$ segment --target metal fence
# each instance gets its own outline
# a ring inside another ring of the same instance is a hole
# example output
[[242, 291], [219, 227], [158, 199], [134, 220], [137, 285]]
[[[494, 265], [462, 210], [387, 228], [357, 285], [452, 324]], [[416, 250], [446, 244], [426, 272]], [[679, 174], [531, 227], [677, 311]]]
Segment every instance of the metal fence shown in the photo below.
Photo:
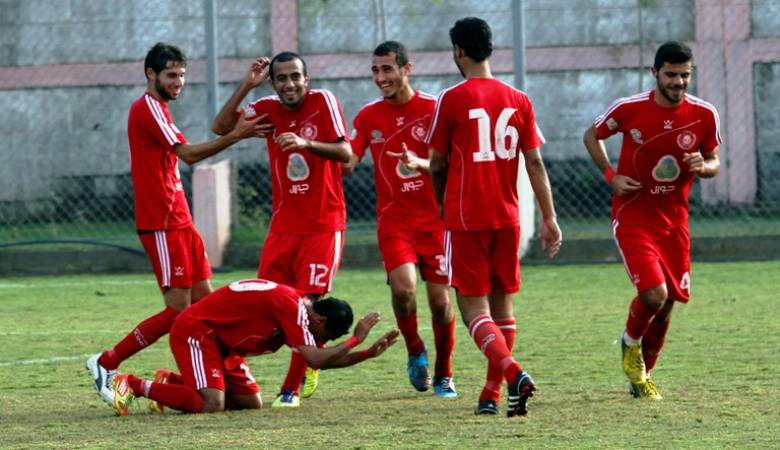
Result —
[[[565, 239], [609, 238], [609, 191], [581, 143], [582, 133], [612, 100], [654, 87], [649, 71], [656, 45], [670, 38], [692, 43], [696, 67], [692, 92], [718, 107], [724, 137], [721, 174], [713, 180], [697, 181], [690, 197], [693, 237], [728, 237], [780, 234], [780, 21], [780, 3], [769, 0], [527, 0], [522, 2], [525, 26], [525, 90], [534, 102], [538, 121], [548, 141], [543, 150]], [[176, 125], [194, 142], [209, 139], [205, 55], [204, 4], [209, 1], [115, 0], [88, 2], [48, 0], [3, 0], [0, 22], [0, 112], [0, 246], [61, 240], [78, 240], [139, 248], [133, 225], [133, 206], [127, 154], [126, 119], [128, 107], [145, 89], [142, 60], [149, 47], [159, 40], [182, 46], [189, 56], [188, 83], [181, 98], [170, 105]], [[370, 76], [370, 52], [378, 42], [391, 38], [405, 43], [412, 53], [414, 88], [436, 94], [461, 79], [451, 59], [448, 29], [457, 18], [473, 15], [485, 18], [493, 27], [496, 50], [491, 63], [496, 76], [513, 83], [513, 30], [518, 24], [512, 1], [312, 0], [215, 0], [220, 84], [216, 95], [220, 102], [228, 98], [253, 58], [285, 50], [298, 51], [307, 61], [313, 87], [327, 87], [340, 99], [349, 123], [362, 105], [379, 96]], [[239, 144], [215, 158], [234, 161], [237, 206], [233, 241], [260, 243], [270, 210], [270, 180], [264, 141], [254, 140]], [[369, 156], [344, 183], [348, 209], [348, 243], [374, 239], [373, 167]], [[610, 155], [615, 162], [620, 138], [608, 140]], [[191, 172], [181, 163], [187, 190]], [[265, 86], [253, 98], [271, 93]]]

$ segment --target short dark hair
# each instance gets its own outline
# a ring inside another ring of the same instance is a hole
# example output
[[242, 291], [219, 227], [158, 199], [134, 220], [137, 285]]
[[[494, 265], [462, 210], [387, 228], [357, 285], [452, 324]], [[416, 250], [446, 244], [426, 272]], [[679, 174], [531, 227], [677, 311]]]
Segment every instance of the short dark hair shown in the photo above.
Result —
[[482, 19], [475, 17], [469, 17], [457, 20], [449, 32], [452, 44], [457, 46], [464, 50], [465, 54], [470, 58], [476, 62], [482, 62], [491, 56], [493, 50], [492, 33], [489, 25]]
[[331, 339], [336, 339], [348, 333], [353, 322], [353, 313], [350, 305], [345, 301], [333, 297], [330, 297], [313, 302], [312, 307], [316, 313], [326, 317], [325, 329], [331, 334]]
[[158, 74], [166, 68], [169, 62], [174, 62], [176, 66], [186, 67], [187, 59], [183, 51], [177, 46], [161, 42], [157, 42], [147, 53], [144, 64], [144, 72], [146, 75], [146, 69], [152, 68], [155, 73]]
[[398, 66], [402, 67], [409, 63], [408, 53], [404, 45], [396, 41], [385, 41], [378, 45], [373, 52], [373, 56], [387, 56], [391, 53], [395, 53], [395, 59]]
[[296, 53], [288, 51], [283, 52], [279, 53], [272, 58], [269, 67], [269, 77], [273, 82], [274, 76], [273, 71], [274, 65], [278, 62], [285, 62], [292, 61], [296, 59], [301, 61], [304, 76], [307, 76], [307, 67], [306, 63], [301, 56]]
[[677, 64], [685, 63], [693, 60], [693, 54], [690, 47], [678, 41], [670, 41], [661, 45], [656, 52], [654, 62], [654, 67], [656, 70], [660, 70], [664, 63]]

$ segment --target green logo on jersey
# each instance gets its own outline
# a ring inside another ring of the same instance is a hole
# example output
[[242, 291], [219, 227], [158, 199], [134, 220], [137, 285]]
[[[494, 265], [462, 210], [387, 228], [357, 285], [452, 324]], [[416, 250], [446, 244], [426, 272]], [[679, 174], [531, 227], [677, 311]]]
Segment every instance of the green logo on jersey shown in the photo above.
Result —
[[299, 181], [307, 179], [309, 175], [309, 168], [303, 156], [298, 153], [291, 153], [288, 158], [287, 171], [286, 170], [288, 178], [292, 181]]
[[662, 182], [670, 182], [676, 180], [680, 173], [680, 168], [675, 157], [670, 155], [666, 155], [661, 157], [652, 171], [653, 178], [657, 181]]

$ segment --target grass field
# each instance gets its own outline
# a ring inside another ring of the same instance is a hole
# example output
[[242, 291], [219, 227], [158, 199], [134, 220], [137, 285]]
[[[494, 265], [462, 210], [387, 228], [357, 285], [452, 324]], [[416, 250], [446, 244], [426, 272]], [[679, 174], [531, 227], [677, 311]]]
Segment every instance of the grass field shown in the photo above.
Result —
[[[352, 368], [323, 372], [320, 390], [297, 410], [264, 410], [203, 415], [150, 415], [142, 398], [129, 418], [118, 418], [95, 394], [83, 365], [88, 355], [114, 343], [142, 319], [160, 309], [161, 301], [150, 275], [25, 278], [0, 280], [0, 448], [407, 448], [776, 448], [780, 398], [780, 313], [776, 297], [780, 262], [694, 265], [692, 302], [675, 310], [667, 344], [654, 376], [665, 399], [657, 403], [642, 402], [629, 397], [619, 364], [620, 347], [614, 343], [622, 329], [632, 289], [621, 265], [537, 266], [523, 268], [524, 288], [516, 307], [519, 328], [516, 355], [538, 383], [538, 393], [529, 404], [530, 416], [519, 419], [474, 416], [472, 410], [483, 381], [485, 362], [459, 322], [454, 362], [459, 399], [445, 400], [412, 390], [405, 375], [405, 350], [401, 342], [381, 357]], [[351, 301], [357, 313], [380, 310], [384, 317], [373, 337], [394, 326], [383, 272], [344, 270], [338, 275], [335, 294]], [[269, 407], [286, 370], [289, 353], [285, 348], [277, 354], [249, 359]], [[123, 364], [122, 369], [150, 377], [156, 367], [173, 365], [165, 338]], [[422, 307], [419, 320], [425, 340], [432, 346], [429, 312]], [[215, 285], [252, 275], [244, 272], [217, 275]]]

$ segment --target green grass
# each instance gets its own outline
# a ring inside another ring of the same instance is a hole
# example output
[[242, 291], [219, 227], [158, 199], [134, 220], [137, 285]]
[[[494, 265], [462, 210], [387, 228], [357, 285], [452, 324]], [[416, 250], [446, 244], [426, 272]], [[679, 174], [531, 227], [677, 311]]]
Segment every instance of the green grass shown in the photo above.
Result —
[[[454, 362], [459, 399], [443, 400], [413, 390], [405, 377], [405, 350], [401, 342], [379, 358], [351, 368], [323, 372], [320, 390], [297, 410], [263, 410], [202, 415], [150, 415], [142, 398], [130, 418], [119, 418], [97, 398], [82, 364], [88, 355], [114, 343], [142, 319], [160, 309], [161, 301], [151, 275], [51, 277], [3, 279], [0, 287], [0, 448], [410, 448], [769, 448], [777, 445], [777, 420], [780, 331], [776, 293], [780, 262], [760, 263], [694, 264], [692, 303], [675, 309], [667, 344], [654, 376], [665, 399], [657, 403], [642, 402], [629, 397], [619, 363], [619, 348], [614, 342], [623, 326], [632, 288], [621, 265], [537, 266], [523, 268], [524, 289], [516, 305], [518, 337], [515, 355], [538, 382], [539, 394], [532, 399], [528, 418], [476, 417], [471, 413], [484, 377], [485, 361], [459, 322]], [[373, 337], [394, 326], [383, 272], [344, 270], [337, 277], [335, 294], [351, 301], [356, 314], [379, 309], [384, 317]], [[269, 406], [286, 371], [289, 351], [283, 350], [277, 354], [249, 359]], [[156, 367], [174, 365], [165, 339], [127, 361], [121, 369], [150, 377]], [[429, 313], [421, 306], [419, 321], [425, 341], [432, 347]], [[250, 276], [251, 272], [218, 274], [215, 285]]]

